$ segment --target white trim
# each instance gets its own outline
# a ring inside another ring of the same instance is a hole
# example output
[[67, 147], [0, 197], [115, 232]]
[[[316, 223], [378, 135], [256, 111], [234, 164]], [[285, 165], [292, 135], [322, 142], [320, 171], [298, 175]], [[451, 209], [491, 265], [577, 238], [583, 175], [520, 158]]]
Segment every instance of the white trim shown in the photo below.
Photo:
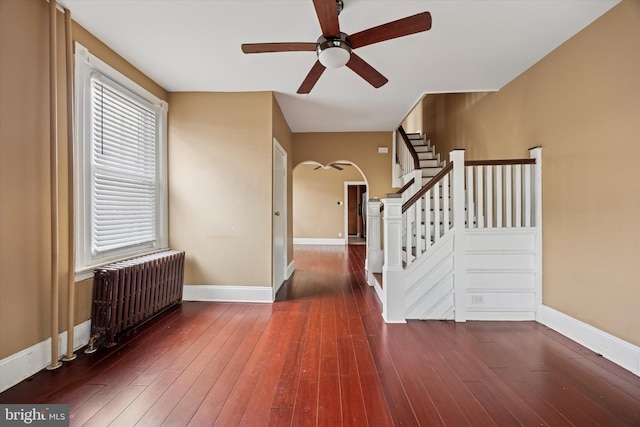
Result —
[[288, 266], [286, 270], [286, 275], [285, 280], [289, 280], [294, 272], [295, 270], [295, 263], [293, 259], [290, 264]]
[[541, 305], [538, 311], [538, 322], [571, 339], [597, 353], [616, 364], [628, 370], [634, 374], [640, 377], [640, 347], [634, 345], [576, 319], [545, 305]]
[[[51, 339], [49, 338], [43, 341], [12, 355], [0, 360], [0, 392], [7, 389], [40, 371], [50, 364], [51, 344]], [[88, 320], [74, 327], [74, 349], [76, 350], [86, 345], [89, 340], [92, 321]], [[58, 342], [59, 356], [65, 355], [67, 342], [67, 330], [59, 334]]]
[[209, 301], [232, 302], [244, 302], [273, 303], [273, 292], [272, 287], [258, 286], [226, 286], [204, 285], [183, 285], [183, 300], [188, 301]]
[[294, 244], [301, 245], [346, 245], [348, 239], [344, 238], [335, 239], [333, 238], [294, 238], [293, 240]]

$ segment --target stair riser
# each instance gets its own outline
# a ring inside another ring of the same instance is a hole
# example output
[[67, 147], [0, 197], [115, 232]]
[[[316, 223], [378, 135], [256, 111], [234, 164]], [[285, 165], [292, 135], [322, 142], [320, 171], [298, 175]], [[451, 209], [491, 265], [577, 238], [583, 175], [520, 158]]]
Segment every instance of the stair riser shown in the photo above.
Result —
[[428, 167], [435, 168], [440, 166], [438, 163], [437, 159], [420, 159], [420, 167], [423, 168]]
[[442, 167], [427, 167], [421, 169], [423, 178], [430, 178], [436, 176], [442, 169]]

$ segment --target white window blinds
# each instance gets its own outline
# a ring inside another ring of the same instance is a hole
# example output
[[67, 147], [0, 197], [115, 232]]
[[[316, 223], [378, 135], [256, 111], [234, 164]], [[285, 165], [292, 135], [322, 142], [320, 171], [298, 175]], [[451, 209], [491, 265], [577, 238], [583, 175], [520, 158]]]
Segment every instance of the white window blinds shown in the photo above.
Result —
[[91, 249], [93, 255], [126, 247], [155, 242], [157, 238], [158, 180], [158, 137], [159, 113], [128, 95], [126, 91], [99, 75], [95, 74], [91, 77], [90, 94], [91, 128], [90, 132], [92, 180], [91, 209], [92, 224]]
[[168, 104], [92, 54], [84, 46], [75, 43], [75, 89], [74, 188], [75, 245], [76, 281], [92, 277], [94, 269], [105, 264], [168, 248], [167, 136], [167, 118]]

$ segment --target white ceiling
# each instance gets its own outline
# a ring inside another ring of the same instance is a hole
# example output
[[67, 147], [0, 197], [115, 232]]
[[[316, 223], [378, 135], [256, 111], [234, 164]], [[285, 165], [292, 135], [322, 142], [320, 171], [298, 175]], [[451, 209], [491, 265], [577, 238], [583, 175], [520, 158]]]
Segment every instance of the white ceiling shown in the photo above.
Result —
[[389, 83], [376, 90], [346, 67], [326, 70], [309, 95], [297, 95], [296, 91], [316, 60], [316, 52], [289, 52], [244, 55], [239, 47], [243, 43], [276, 42], [315, 42], [321, 31], [311, 0], [59, 0], [60, 4], [71, 10], [74, 19], [126, 59], [169, 91], [210, 91], [219, 92], [274, 91], [292, 132], [365, 131], [389, 131], [395, 129], [423, 94], [498, 90], [565, 41], [617, 4], [620, 0], [344, 0], [345, 6], [339, 17], [341, 30], [349, 34], [424, 11], [431, 12], [433, 23], [429, 31], [360, 48], [355, 52], [389, 79]]

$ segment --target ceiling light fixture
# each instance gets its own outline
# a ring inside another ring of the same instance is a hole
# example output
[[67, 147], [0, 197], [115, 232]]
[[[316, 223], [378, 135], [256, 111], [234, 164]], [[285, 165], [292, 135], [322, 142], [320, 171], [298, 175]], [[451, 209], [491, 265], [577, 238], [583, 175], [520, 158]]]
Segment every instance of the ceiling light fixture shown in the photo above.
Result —
[[326, 68], [338, 68], [346, 65], [350, 58], [352, 49], [347, 39], [347, 35], [341, 32], [340, 37], [332, 38], [326, 38], [322, 36], [318, 39], [316, 50], [319, 62]]

